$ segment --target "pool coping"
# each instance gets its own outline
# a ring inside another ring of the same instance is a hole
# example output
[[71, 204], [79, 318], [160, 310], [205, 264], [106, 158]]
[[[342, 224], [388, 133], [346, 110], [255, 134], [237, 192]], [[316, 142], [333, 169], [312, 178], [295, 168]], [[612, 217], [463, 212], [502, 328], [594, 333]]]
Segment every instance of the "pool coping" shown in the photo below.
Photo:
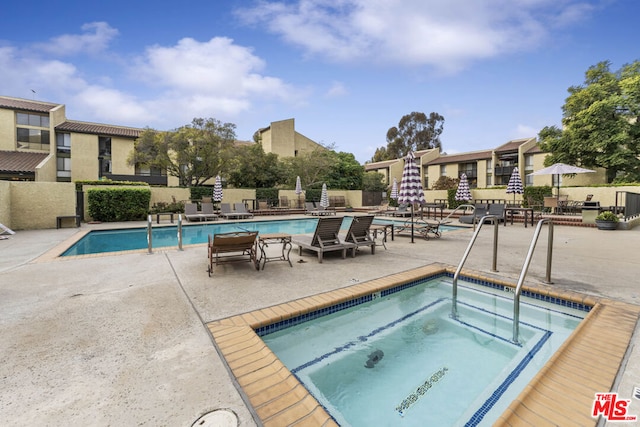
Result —
[[[549, 285], [523, 286], [523, 291], [593, 307], [582, 322], [494, 424], [500, 426], [523, 425], [596, 425], [598, 420], [590, 416], [595, 393], [611, 391], [623, 362], [640, 314], [640, 306], [582, 294], [571, 291], [561, 291]], [[361, 283], [210, 322], [206, 325], [213, 339], [213, 343], [230, 372], [242, 396], [264, 426], [298, 425], [337, 426], [335, 421], [297, 379], [269, 349], [255, 331], [259, 328], [359, 298], [428, 276], [455, 273], [455, 267], [443, 264], [436, 263]], [[466, 277], [515, 288], [515, 283], [471, 270], [463, 270], [462, 274]]]

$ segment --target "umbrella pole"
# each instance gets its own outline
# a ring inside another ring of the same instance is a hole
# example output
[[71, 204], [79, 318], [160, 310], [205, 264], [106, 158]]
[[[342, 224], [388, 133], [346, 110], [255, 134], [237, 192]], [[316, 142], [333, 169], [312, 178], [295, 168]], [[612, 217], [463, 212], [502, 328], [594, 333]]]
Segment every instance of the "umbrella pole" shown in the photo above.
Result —
[[414, 206], [412, 202], [411, 207], [411, 243], [414, 243]]

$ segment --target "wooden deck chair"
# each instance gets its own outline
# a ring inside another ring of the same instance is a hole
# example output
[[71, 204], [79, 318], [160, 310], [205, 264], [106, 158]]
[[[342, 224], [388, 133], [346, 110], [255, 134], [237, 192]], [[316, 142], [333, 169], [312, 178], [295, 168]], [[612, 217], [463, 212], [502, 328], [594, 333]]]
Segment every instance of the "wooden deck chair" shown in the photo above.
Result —
[[224, 263], [247, 262], [251, 262], [258, 271], [259, 269], [259, 263], [257, 259], [256, 240], [258, 233], [257, 231], [242, 231], [240, 232], [220, 233], [208, 236], [208, 254], [209, 260], [208, 273], [210, 278], [213, 272], [213, 266]]
[[336, 251], [341, 251], [343, 260], [345, 258], [348, 249], [352, 249], [352, 255], [354, 258], [356, 245], [352, 243], [340, 241], [339, 233], [342, 222], [342, 217], [320, 217], [313, 236], [307, 235], [297, 235], [292, 237], [292, 243], [299, 245], [299, 254], [302, 255], [302, 250], [305, 249], [317, 252], [319, 264], [323, 262], [323, 256], [325, 252]]
[[345, 242], [356, 244], [356, 249], [362, 246], [370, 246], [372, 255], [375, 254], [375, 242], [372, 238], [370, 228], [375, 215], [368, 215], [364, 216], [357, 216], [353, 217], [350, 227], [345, 238]]

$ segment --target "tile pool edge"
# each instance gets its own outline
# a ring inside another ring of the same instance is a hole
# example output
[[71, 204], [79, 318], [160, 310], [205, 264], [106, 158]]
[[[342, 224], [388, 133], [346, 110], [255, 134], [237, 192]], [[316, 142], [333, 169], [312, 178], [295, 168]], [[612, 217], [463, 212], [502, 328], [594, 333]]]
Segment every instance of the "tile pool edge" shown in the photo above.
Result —
[[[298, 422], [320, 426], [337, 425], [333, 419], [306, 389], [267, 347], [255, 331], [260, 328], [361, 298], [429, 276], [454, 273], [455, 267], [440, 264], [431, 264], [426, 266], [250, 312], [206, 323], [215, 345], [253, 410], [265, 426], [293, 425]], [[559, 291], [551, 285], [523, 286], [523, 292], [534, 292], [539, 295], [594, 307], [576, 330], [497, 421], [500, 425], [553, 423], [566, 425], [568, 420], [580, 425], [595, 424], [597, 420], [590, 418], [590, 411], [595, 392], [608, 392], [612, 387], [640, 314], [640, 307], [569, 291]], [[515, 288], [514, 283], [465, 269], [463, 276]]]

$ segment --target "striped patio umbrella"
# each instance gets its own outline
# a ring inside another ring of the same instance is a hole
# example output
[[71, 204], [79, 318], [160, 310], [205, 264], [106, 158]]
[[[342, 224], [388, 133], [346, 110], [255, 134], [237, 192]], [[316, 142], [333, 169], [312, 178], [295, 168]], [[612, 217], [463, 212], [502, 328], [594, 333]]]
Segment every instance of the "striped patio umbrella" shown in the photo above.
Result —
[[394, 176], [394, 178], [390, 195], [390, 198], [395, 200], [398, 199], [399, 196], [398, 191], [398, 187], [397, 180]]
[[299, 176], [297, 176], [296, 181], [295, 193], [298, 197], [298, 208], [301, 208], [302, 206], [301, 200], [300, 199], [300, 195], [301, 195], [303, 191], [302, 189], [301, 180]]
[[522, 181], [519, 172], [518, 167], [515, 167], [512, 172], [510, 179], [508, 183], [506, 193], [509, 194], [514, 194], [514, 205], [515, 201], [516, 194], [523, 194], [524, 192]]
[[398, 203], [411, 205], [411, 242], [414, 243], [414, 204], [418, 203], [422, 205], [425, 201], [424, 193], [421, 182], [420, 172], [418, 167], [415, 163], [415, 157], [413, 152], [409, 152], [405, 159], [405, 163], [403, 171], [398, 199]]
[[223, 192], [221, 179], [219, 175], [217, 175], [215, 180], [213, 192], [213, 201], [217, 202], [221, 202], [223, 198]]
[[329, 201], [326, 184], [323, 184], [322, 189], [320, 202], [320, 206], [324, 208], [330, 207], [329, 206]]
[[460, 178], [460, 180], [455, 196], [455, 200], [462, 201], [470, 201], [472, 198], [466, 174], [463, 173]]

